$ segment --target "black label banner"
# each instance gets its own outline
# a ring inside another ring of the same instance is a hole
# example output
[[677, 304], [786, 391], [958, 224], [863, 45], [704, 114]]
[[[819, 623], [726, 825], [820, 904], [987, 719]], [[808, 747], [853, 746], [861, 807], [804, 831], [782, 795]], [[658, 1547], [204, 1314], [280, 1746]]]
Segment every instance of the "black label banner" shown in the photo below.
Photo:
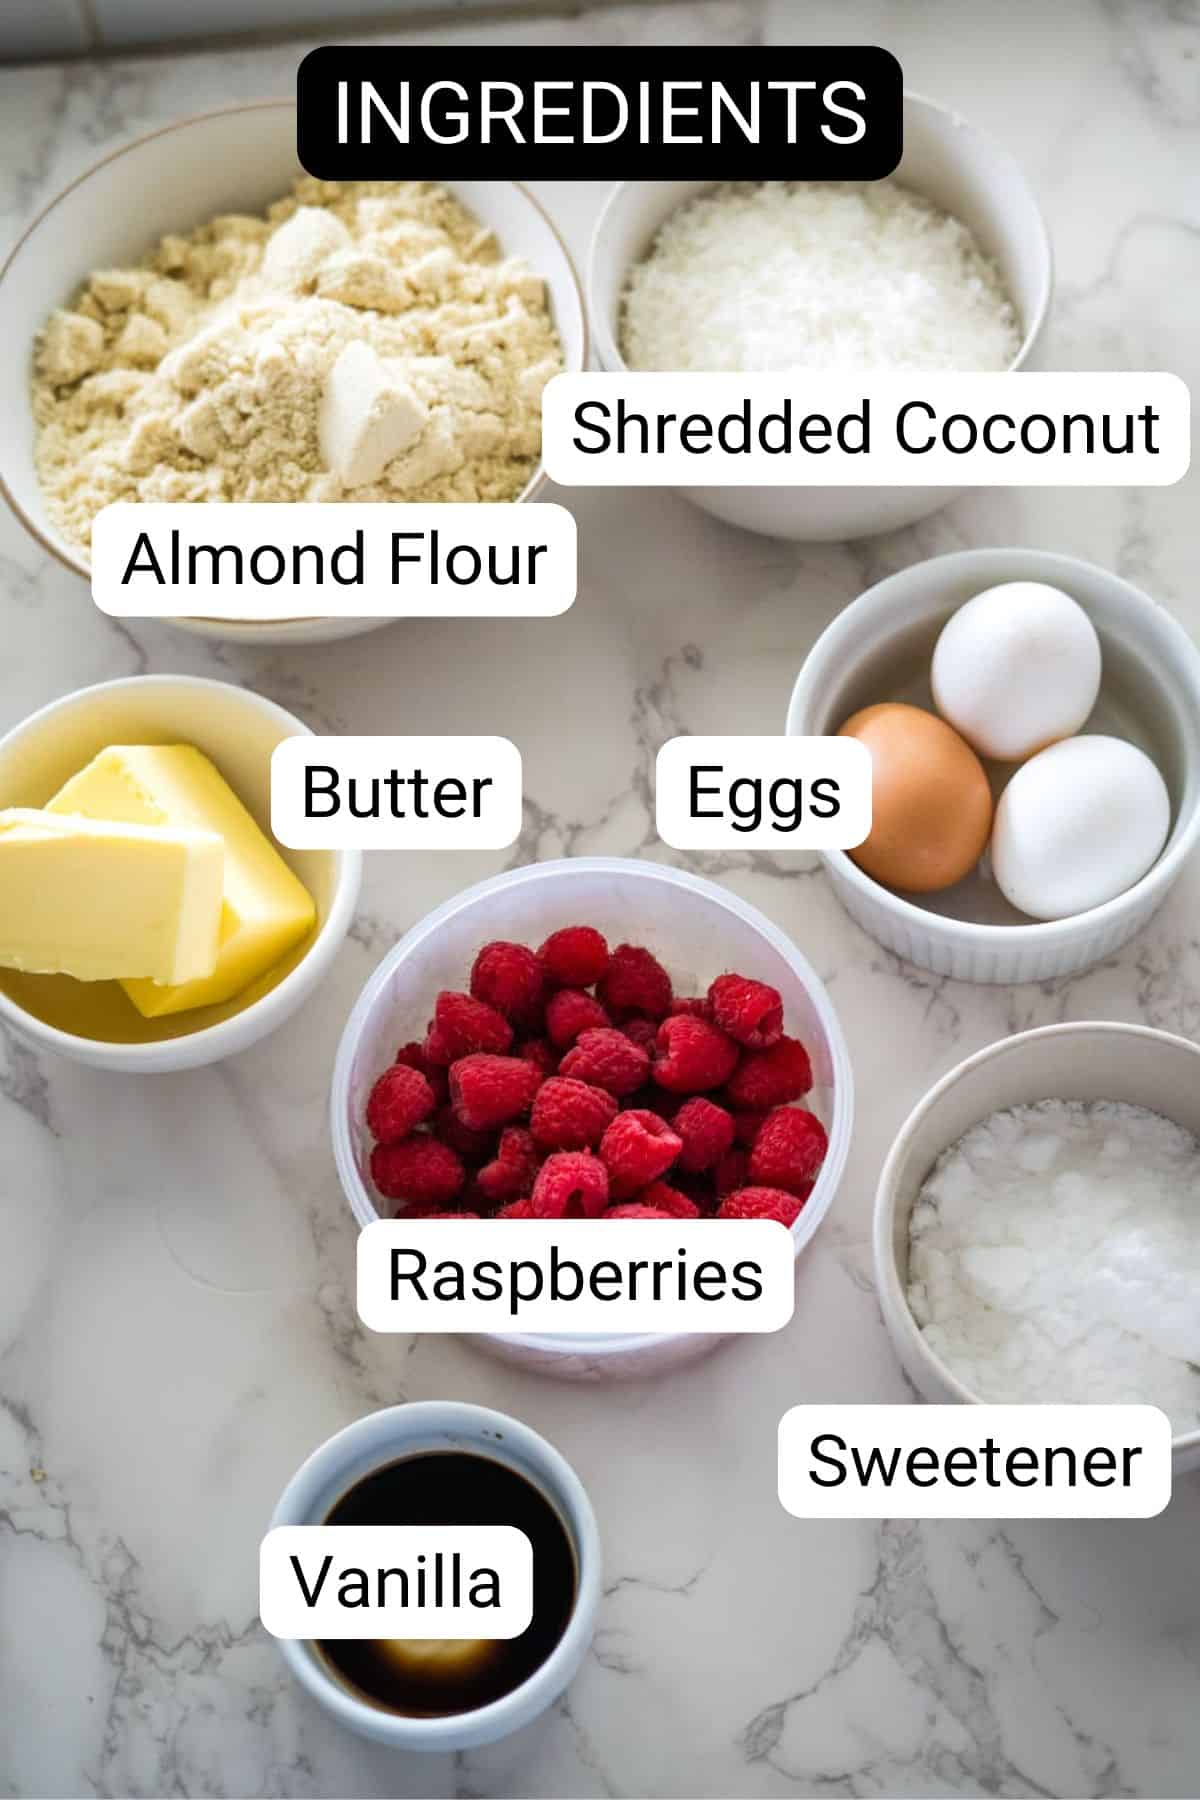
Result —
[[894, 171], [902, 150], [902, 72], [891, 53], [875, 46], [769, 48], [413, 48], [371, 45], [322, 47], [308, 53], [298, 69], [298, 155], [309, 173], [327, 179], [547, 176], [605, 180], [675, 176], [719, 180], [804, 179], [879, 179]]

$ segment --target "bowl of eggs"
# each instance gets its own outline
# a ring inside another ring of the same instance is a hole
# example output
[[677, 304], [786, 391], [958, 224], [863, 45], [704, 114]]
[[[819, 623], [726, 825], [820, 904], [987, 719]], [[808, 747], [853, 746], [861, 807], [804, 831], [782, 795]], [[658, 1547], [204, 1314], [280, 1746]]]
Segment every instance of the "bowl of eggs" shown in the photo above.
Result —
[[852, 918], [889, 950], [935, 973], [978, 982], [1019, 983], [1079, 972], [1118, 949], [1148, 923], [1200, 839], [1200, 651], [1168, 612], [1120, 576], [1069, 556], [1018, 548], [955, 553], [915, 565], [878, 583], [840, 614], [815, 644], [795, 683], [786, 728], [790, 735], [847, 734], [867, 743], [872, 763], [873, 822], [869, 838], [854, 850], [822, 853], [835, 891]]

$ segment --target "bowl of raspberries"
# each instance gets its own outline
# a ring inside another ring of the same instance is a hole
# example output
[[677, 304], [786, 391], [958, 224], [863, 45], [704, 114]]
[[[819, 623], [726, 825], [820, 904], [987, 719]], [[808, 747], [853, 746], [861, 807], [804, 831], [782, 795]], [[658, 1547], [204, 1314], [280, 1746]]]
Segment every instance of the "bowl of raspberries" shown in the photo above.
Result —
[[[333, 1141], [340, 1178], [360, 1226], [382, 1218], [620, 1219], [769, 1218], [789, 1227], [799, 1256], [833, 1200], [849, 1148], [853, 1088], [844, 1037], [822, 983], [792, 942], [760, 912], [718, 885], [674, 868], [624, 859], [580, 858], [533, 865], [482, 882], [435, 910], [393, 947], [367, 984], [346, 1026], [335, 1067], [332, 1098]], [[579, 1336], [508, 1333], [477, 1340], [498, 1356], [562, 1376], [597, 1379], [648, 1372], [693, 1359], [721, 1341], [713, 1334]]]

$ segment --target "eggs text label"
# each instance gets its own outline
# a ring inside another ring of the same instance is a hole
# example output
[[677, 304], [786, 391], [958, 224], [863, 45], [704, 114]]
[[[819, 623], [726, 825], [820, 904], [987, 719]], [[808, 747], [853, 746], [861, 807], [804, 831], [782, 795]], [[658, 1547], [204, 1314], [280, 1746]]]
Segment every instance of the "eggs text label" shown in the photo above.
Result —
[[513, 1330], [578, 1333], [707, 1331], [729, 1333], [763, 1333], [782, 1329], [794, 1312], [794, 1241], [788, 1228], [772, 1220], [481, 1220], [382, 1220], [367, 1226], [358, 1239], [357, 1311], [365, 1326], [380, 1332], [480, 1332]]
[[577, 591], [577, 536], [574, 517], [558, 504], [418, 503], [236, 503], [225, 505], [118, 502], [101, 510], [93, 524], [92, 594], [101, 611], [121, 619], [193, 615], [250, 623], [312, 617], [443, 617], [558, 616], [572, 605]]
[[825, 373], [623, 373], [558, 374], [548, 383], [543, 400], [543, 460], [552, 480], [568, 485], [809, 486], [1171, 485], [1187, 472], [1190, 452], [1190, 398], [1186, 383], [1169, 373], [876, 373], [860, 376]]
[[514, 1526], [337, 1525], [276, 1526], [261, 1541], [259, 1565], [259, 1613], [266, 1631], [280, 1639], [434, 1637], [448, 1639], [512, 1639], [526, 1631], [533, 1617], [533, 1548], [527, 1533]]
[[782, 1416], [778, 1437], [779, 1500], [786, 1510], [801, 1518], [868, 1518], [1153, 1517], [1171, 1500], [1171, 1425], [1162, 1410], [1148, 1405], [1035, 1405], [797, 1405]]
[[521, 754], [511, 740], [495, 736], [355, 736], [321, 737], [296, 735], [277, 744], [271, 759], [271, 822], [274, 838], [291, 849], [506, 849], [521, 833], [523, 796]]
[[779, 848], [802, 849], [853, 848], [868, 838], [872, 822], [872, 765], [868, 747], [852, 739], [833, 736], [690, 736], [671, 739], [659, 751], [656, 764], [656, 828], [662, 841], [677, 849]]

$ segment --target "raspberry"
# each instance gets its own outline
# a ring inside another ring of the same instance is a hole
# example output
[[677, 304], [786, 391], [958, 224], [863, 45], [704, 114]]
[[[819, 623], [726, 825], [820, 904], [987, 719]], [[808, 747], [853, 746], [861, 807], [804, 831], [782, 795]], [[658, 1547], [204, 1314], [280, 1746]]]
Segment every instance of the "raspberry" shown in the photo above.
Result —
[[735, 1108], [768, 1109], [802, 1098], [812, 1087], [812, 1068], [807, 1052], [798, 1040], [784, 1036], [768, 1050], [746, 1052], [728, 1083], [728, 1098]]
[[700, 997], [677, 997], [672, 1000], [669, 1010], [669, 1016], [691, 1016], [712, 1020], [712, 1012], [707, 999]]
[[444, 1077], [456, 1054], [448, 1037], [438, 1029], [432, 1018], [428, 1023], [426, 1037], [421, 1048], [421, 1052], [428, 1070], [438, 1069]]
[[555, 1076], [548, 1079], [539, 1088], [533, 1106], [530, 1127], [533, 1138], [541, 1148], [549, 1150], [581, 1150], [595, 1147], [617, 1112], [617, 1102], [611, 1095], [582, 1081]]
[[584, 1030], [562, 1060], [560, 1071], [565, 1076], [582, 1080], [599, 1087], [619, 1098], [627, 1097], [647, 1082], [651, 1060], [646, 1051], [640, 1048], [623, 1032], [610, 1028]]
[[734, 1120], [726, 1110], [709, 1099], [699, 1096], [686, 1100], [673, 1117], [673, 1127], [683, 1144], [678, 1163], [684, 1171], [699, 1172], [714, 1167], [731, 1148], [734, 1140]]
[[609, 1171], [611, 1193], [616, 1201], [630, 1198], [659, 1178], [675, 1161], [682, 1147], [681, 1140], [664, 1120], [649, 1110], [631, 1109], [620, 1113], [609, 1125], [600, 1142], [600, 1156]]
[[600, 932], [589, 926], [571, 926], [555, 931], [543, 944], [538, 955], [548, 978], [557, 986], [584, 988], [592, 986], [602, 978], [608, 965], [608, 949], [606, 941]]
[[725, 974], [714, 980], [709, 989], [708, 997], [714, 1022], [739, 1044], [752, 1050], [764, 1050], [779, 1042], [783, 1034], [783, 1005], [781, 996], [776, 989], [762, 982], [734, 974]]
[[435, 1102], [440, 1105], [448, 1098], [448, 1078], [446, 1068], [430, 1061], [426, 1055], [424, 1043], [413, 1041], [402, 1046], [396, 1055], [395, 1064], [415, 1070], [424, 1076], [434, 1094]]
[[613, 951], [597, 991], [601, 1000], [613, 1015], [635, 1013], [661, 1020], [667, 1013], [673, 996], [670, 977], [652, 953], [644, 948], [623, 944]]
[[429, 1217], [447, 1220], [477, 1220], [482, 1216], [477, 1212], [464, 1210], [430, 1213]]
[[375, 1145], [370, 1164], [372, 1179], [385, 1198], [406, 1202], [413, 1206], [439, 1210], [448, 1205], [462, 1187], [465, 1177], [464, 1165], [453, 1150], [427, 1134], [416, 1134], [398, 1143]]
[[635, 1017], [625, 1022], [621, 1028], [624, 1034], [636, 1045], [651, 1055], [653, 1054], [657, 1032], [657, 1024], [653, 1020]]
[[545, 1014], [545, 1029], [552, 1044], [560, 1050], [572, 1045], [583, 1031], [607, 1027], [610, 1023], [608, 1015], [598, 1000], [579, 989], [561, 989], [550, 997]]
[[547, 1038], [541, 1037], [526, 1040], [515, 1047], [515, 1055], [533, 1064], [546, 1076], [556, 1073], [558, 1066], [558, 1054]]
[[535, 1217], [530, 1198], [526, 1196], [515, 1201], [499, 1209], [495, 1215], [498, 1218], [517, 1218], [526, 1219]]
[[750, 1155], [749, 1170], [751, 1181], [757, 1185], [783, 1189], [806, 1198], [822, 1165], [828, 1145], [827, 1134], [819, 1119], [803, 1108], [781, 1107], [771, 1112], [761, 1128]]
[[692, 1219], [700, 1216], [700, 1208], [684, 1194], [664, 1181], [657, 1181], [644, 1188], [638, 1196], [638, 1203], [663, 1215], [679, 1219]]
[[536, 1177], [530, 1202], [532, 1215], [541, 1218], [595, 1218], [604, 1211], [609, 1199], [609, 1179], [604, 1165], [593, 1153], [584, 1152], [558, 1152], [547, 1157]]
[[723, 1199], [717, 1217], [729, 1219], [773, 1219], [789, 1227], [793, 1224], [803, 1205], [803, 1199], [775, 1188], [763, 1186], [748, 1186], [732, 1192]]
[[[437, 996], [430, 1036], [435, 1040], [440, 1059], [443, 1046], [449, 1050], [450, 1063], [477, 1051], [501, 1055], [509, 1049], [513, 1038], [512, 1026], [495, 1008], [467, 994], [444, 991]], [[429, 1038], [425, 1044], [429, 1051]]]
[[714, 1185], [718, 1198], [722, 1198], [745, 1185], [748, 1178], [748, 1169], [749, 1157], [744, 1149], [733, 1149], [726, 1153], [717, 1165], [714, 1174]]
[[374, 1084], [366, 1105], [366, 1123], [373, 1137], [380, 1142], [396, 1142], [408, 1136], [430, 1113], [436, 1105], [436, 1099], [428, 1080], [414, 1068], [401, 1064], [393, 1064]]
[[505, 1125], [521, 1116], [531, 1105], [543, 1078], [540, 1070], [520, 1058], [479, 1053], [460, 1058], [450, 1071], [451, 1100], [456, 1116], [469, 1130], [480, 1131]]
[[492, 1205], [499, 1205], [529, 1192], [538, 1168], [538, 1153], [530, 1133], [522, 1127], [506, 1127], [501, 1135], [494, 1159], [479, 1170], [476, 1180], [480, 1191]]
[[610, 1207], [603, 1216], [608, 1219], [646, 1219], [669, 1220], [678, 1215], [645, 1202], [627, 1202]]
[[733, 1111], [735, 1142], [747, 1149], [752, 1148], [760, 1130], [769, 1113], [765, 1110], [741, 1109]]
[[439, 1110], [434, 1121], [433, 1129], [439, 1141], [446, 1144], [467, 1163], [479, 1164], [490, 1159], [495, 1151], [495, 1129], [474, 1129], [464, 1123], [450, 1104]]
[[736, 1068], [739, 1053], [736, 1045], [715, 1026], [702, 1019], [687, 1015], [677, 1015], [662, 1021], [656, 1039], [656, 1056], [652, 1071], [654, 1081], [670, 1091], [683, 1094], [697, 1093], [722, 1086]]
[[484, 946], [475, 958], [470, 977], [470, 994], [499, 1012], [515, 1025], [528, 1025], [536, 1023], [541, 1011], [544, 981], [542, 967], [534, 953], [525, 946], [507, 941], [495, 941]]

